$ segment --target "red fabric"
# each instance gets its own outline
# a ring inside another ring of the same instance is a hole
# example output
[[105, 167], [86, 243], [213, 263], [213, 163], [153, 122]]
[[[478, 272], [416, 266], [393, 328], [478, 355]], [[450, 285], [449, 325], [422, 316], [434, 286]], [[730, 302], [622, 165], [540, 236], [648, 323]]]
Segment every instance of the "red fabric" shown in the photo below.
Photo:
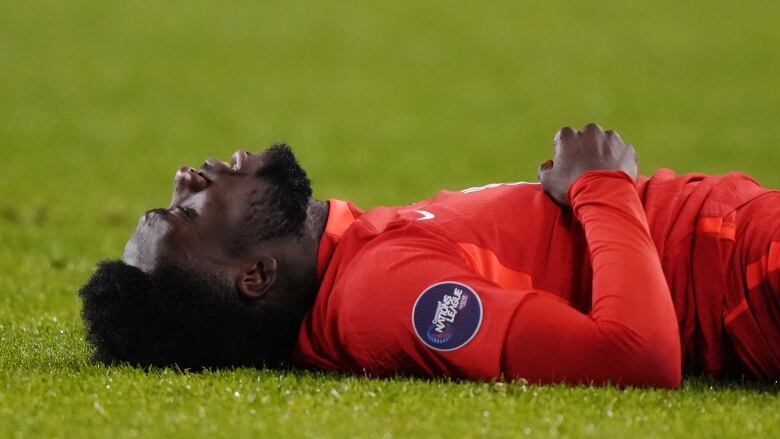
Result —
[[748, 176], [738, 173], [715, 176], [696, 174], [678, 176], [670, 170], [661, 169], [641, 185], [640, 194], [647, 216], [652, 234], [672, 296], [679, 325], [684, 372], [692, 374], [702, 373], [715, 376], [741, 372], [740, 361], [726, 336], [723, 320], [726, 309], [726, 297], [732, 292], [742, 291], [742, 285], [730, 278], [728, 274], [741, 270], [740, 266], [733, 266], [731, 258], [734, 249], [735, 233], [735, 213], [738, 208], [771, 191], [762, 187]]
[[745, 368], [755, 376], [768, 381], [780, 379], [780, 192], [774, 192], [758, 198], [738, 209], [735, 214], [736, 228], [734, 251], [723, 263], [735, 268], [727, 271], [726, 281], [731, 285], [740, 286], [727, 291], [725, 298], [724, 323], [727, 334]]
[[[575, 212], [562, 210], [549, 199], [537, 184], [517, 183], [493, 185], [456, 192], [443, 191], [432, 199], [404, 207], [371, 209], [364, 214], [350, 204], [349, 215], [335, 215], [334, 205], [347, 205], [331, 199], [331, 214], [318, 253], [318, 272], [321, 282], [317, 300], [302, 324], [294, 362], [301, 366], [384, 375], [399, 373], [429, 376], [450, 376], [477, 379], [520, 377], [543, 382], [616, 381], [622, 384], [675, 385], [679, 377], [681, 345], [688, 369], [717, 373], [724, 367], [723, 288], [698, 288], [713, 276], [703, 267], [720, 265], [723, 253], [706, 245], [712, 238], [719, 242], [735, 224], [722, 219], [746, 202], [767, 191], [742, 175], [715, 177], [696, 175], [680, 177], [662, 169], [651, 178], [643, 178], [637, 188], [614, 173], [593, 173], [578, 181], [571, 194]], [[429, 349], [414, 333], [411, 314], [416, 300], [427, 287], [446, 280], [467, 284], [482, 300], [484, 316], [475, 337], [459, 349], [446, 352]], [[667, 342], [676, 329], [675, 310], [682, 340], [674, 349]]]
[[319, 244], [317, 258], [317, 277], [319, 282], [322, 282], [330, 260], [342, 236], [355, 220], [355, 219], [363, 214], [363, 211], [350, 203], [340, 200], [328, 199], [329, 210], [327, 223]]
[[644, 211], [633, 183], [626, 174], [613, 172], [592, 172], [580, 177], [569, 190], [573, 210], [584, 227], [593, 266], [592, 308], [585, 314], [535, 292], [529, 292], [525, 301], [516, 311], [506, 342], [505, 355], [505, 373], [510, 377], [522, 377], [534, 382], [612, 382], [623, 385], [678, 387], [681, 378], [679, 337], [674, 309], [658, 256], [651, 238]]

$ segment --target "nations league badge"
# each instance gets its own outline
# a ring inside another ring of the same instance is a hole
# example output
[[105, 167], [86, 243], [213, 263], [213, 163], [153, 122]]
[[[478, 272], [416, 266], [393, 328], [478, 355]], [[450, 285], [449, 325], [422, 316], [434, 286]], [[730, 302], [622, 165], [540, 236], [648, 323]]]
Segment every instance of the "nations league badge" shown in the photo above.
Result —
[[476, 292], [467, 285], [455, 282], [442, 282], [430, 286], [419, 296], [412, 310], [412, 320], [415, 331], [420, 340], [427, 346], [433, 349], [441, 351], [450, 351], [458, 349], [467, 344], [476, 334], [480, 327], [482, 319], [482, 304]]

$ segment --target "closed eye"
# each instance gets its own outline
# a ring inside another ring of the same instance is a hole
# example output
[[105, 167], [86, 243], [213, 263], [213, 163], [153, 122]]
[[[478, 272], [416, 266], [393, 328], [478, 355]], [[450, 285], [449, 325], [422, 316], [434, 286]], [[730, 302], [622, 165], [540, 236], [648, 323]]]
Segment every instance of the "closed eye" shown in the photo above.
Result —
[[183, 208], [183, 211], [185, 215], [192, 219], [196, 219], [199, 216], [196, 210], [191, 208]]

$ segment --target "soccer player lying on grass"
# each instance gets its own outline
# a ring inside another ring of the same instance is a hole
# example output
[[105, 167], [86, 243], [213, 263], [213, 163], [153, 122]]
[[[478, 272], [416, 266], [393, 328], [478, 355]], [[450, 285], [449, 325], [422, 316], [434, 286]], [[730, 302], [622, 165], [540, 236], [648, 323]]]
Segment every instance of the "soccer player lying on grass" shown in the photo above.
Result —
[[195, 368], [240, 365], [297, 366], [384, 376], [395, 374], [460, 377], [468, 379], [521, 378], [540, 383], [562, 382], [677, 387], [683, 371], [721, 376], [747, 373], [765, 381], [777, 378], [780, 367], [780, 192], [768, 190], [743, 174], [678, 176], [666, 169], [638, 178], [635, 151], [615, 133], [590, 124], [578, 131], [563, 127], [555, 137], [555, 158], [539, 168], [540, 183], [505, 183], [448, 192], [412, 205], [363, 210], [343, 200], [312, 200], [309, 180], [286, 145], [276, 145], [257, 155], [236, 151], [230, 164], [210, 159], [198, 170], [187, 167], [178, 170], [170, 208], [147, 211], [127, 244], [122, 261], [102, 262], [80, 292], [87, 332], [97, 362]]

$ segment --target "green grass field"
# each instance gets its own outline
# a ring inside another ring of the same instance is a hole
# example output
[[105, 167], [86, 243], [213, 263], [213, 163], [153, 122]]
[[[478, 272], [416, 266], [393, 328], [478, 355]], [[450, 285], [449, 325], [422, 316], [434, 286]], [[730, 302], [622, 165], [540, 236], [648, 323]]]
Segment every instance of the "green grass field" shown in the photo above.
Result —
[[352, 199], [362, 206], [406, 203], [433, 195], [439, 189], [535, 178], [537, 164], [548, 157], [551, 134], [562, 124], [580, 125], [592, 120], [620, 131], [639, 151], [644, 172], [666, 165], [681, 172], [745, 170], [769, 186], [780, 186], [780, 55], [780, 3], [758, 1], [548, 2], [320, 2], [80, 1], [7, 1], [0, 3], [0, 393], [0, 437], [169, 437], [335, 437], [780, 437], [780, 403], [777, 385], [718, 383], [690, 378], [679, 391], [471, 383], [401, 379], [383, 380], [309, 373], [283, 373], [250, 369], [196, 373], [91, 366], [75, 293], [100, 258], [117, 258], [141, 211], [167, 203], [175, 169], [184, 164], [198, 165], [209, 155], [225, 158], [236, 148], [259, 149], [279, 139], [291, 143], [313, 178], [316, 196]]

